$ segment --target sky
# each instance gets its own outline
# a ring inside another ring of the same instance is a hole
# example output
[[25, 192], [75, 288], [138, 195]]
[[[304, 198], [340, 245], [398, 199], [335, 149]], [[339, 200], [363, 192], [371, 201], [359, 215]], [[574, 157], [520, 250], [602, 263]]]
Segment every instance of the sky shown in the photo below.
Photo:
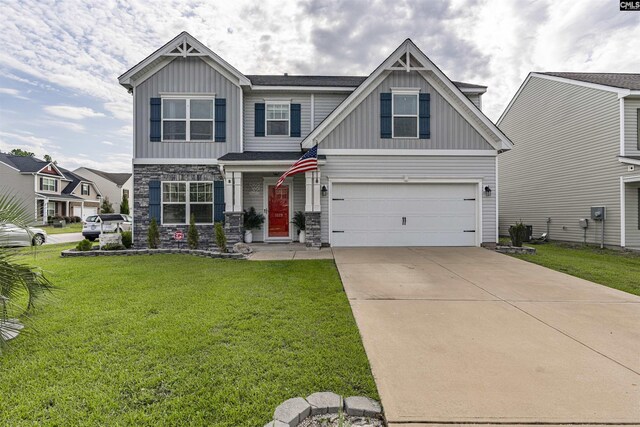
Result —
[[118, 83], [116, 78], [182, 31], [187, 31], [245, 74], [311, 74], [368, 75], [408, 36], [453, 80], [486, 85], [489, 89], [483, 97], [483, 110], [495, 122], [530, 71], [640, 72], [640, 12], [620, 12], [617, 0], [516, 0], [328, 1], [322, 0], [292, 1], [110, 0], [1, 0], [0, 7], [0, 151], [7, 151], [16, 147], [35, 152], [40, 157], [47, 153], [69, 170], [84, 166], [111, 171], [130, 171], [132, 147], [132, 97]]

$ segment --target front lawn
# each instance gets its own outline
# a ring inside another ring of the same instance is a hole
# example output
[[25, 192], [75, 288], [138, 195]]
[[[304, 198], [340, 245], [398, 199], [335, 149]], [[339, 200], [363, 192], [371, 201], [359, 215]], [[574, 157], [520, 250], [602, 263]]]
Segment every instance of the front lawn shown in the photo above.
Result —
[[72, 223], [60, 228], [56, 228], [52, 226], [43, 226], [41, 227], [48, 235], [58, 234], [73, 233], [82, 232], [82, 223]]
[[59, 291], [42, 305], [30, 322], [34, 328], [11, 342], [9, 351], [0, 357], [0, 425], [116, 425], [263, 426], [271, 417], [276, 406], [286, 399], [328, 389], [343, 395], [378, 396], [363, 346], [333, 261], [256, 262], [206, 259], [182, 255], [82, 258], [60, 259], [60, 250], [70, 245], [53, 245], [39, 249], [33, 262], [44, 267]]
[[533, 246], [537, 249], [537, 255], [512, 255], [518, 258], [610, 287], [640, 296], [640, 254], [608, 249], [601, 249], [596, 247], [556, 243], [548, 243]]

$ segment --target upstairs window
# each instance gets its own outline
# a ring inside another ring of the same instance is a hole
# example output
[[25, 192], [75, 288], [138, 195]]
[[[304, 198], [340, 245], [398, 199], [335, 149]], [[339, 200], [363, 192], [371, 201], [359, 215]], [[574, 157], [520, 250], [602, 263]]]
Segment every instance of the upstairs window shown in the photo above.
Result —
[[167, 141], [214, 141], [213, 127], [214, 121], [214, 98], [162, 98], [162, 140]]
[[290, 132], [290, 107], [289, 103], [266, 103], [266, 136], [288, 136]]
[[393, 113], [393, 138], [418, 138], [418, 92], [393, 92], [392, 115]]
[[81, 195], [90, 195], [90, 188], [89, 184], [83, 183], [81, 185]]
[[42, 177], [40, 180], [40, 191], [56, 192], [56, 180], [53, 178]]

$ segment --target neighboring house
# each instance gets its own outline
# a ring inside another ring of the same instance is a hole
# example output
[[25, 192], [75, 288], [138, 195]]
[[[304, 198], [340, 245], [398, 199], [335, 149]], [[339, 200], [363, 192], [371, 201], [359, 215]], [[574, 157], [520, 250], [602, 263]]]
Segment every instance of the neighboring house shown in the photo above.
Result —
[[[606, 245], [640, 249], [640, 140], [639, 131], [640, 105], [640, 74], [594, 73], [530, 73], [498, 121], [499, 126], [514, 142], [515, 148], [499, 158], [500, 234], [508, 235], [508, 226], [518, 221], [533, 225], [535, 236], [549, 230], [550, 239], [562, 241], [600, 243], [603, 223], [590, 220], [592, 207], [605, 206], [604, 241]], [[587, 230], [580, 226], [579, 219], [589, 219]]]
[[[308, 246], [476, 246], [497, 243], [496, 159], [499, 152], [512, 148], [511, 142], [479, 109], [486, 86], [452, 82], [408, 39], [367, 77], [244, 75], [186, 32], [182, 33], [118, 78], [134, 97], [134, 244], [144, 246], [151, 217], [159, 221], [162, 245], [172, 246], [174, 230], [185, 230], [191, 214], [195, 216], [204, 245], [213, 242], [213, 221], [224, 221], [229, 242], [241, 240], [243, 210], [253, 207], [267, 218], [261, 230], [254, 230], [255, 241], [288, 242], [298, 239], [290, 220], [296, 211], [306, 212]], [[275, 189], [277, 179], [305, 151], [317, 144], [319, 148], [319, 170], [288, 178], [282, 187]]]
[[73, 172], [92, 181], [101, 189], [102, 198], [108, 198], [116, 213], [120, 213], [120, 206], [122, 201], [125, 196], [128, 198], [130, 213], [132, 212], [133, 202], [132, 203], [133, 187], [133, 178], [131, 173], [111, 173], [85, 167], [80, 167]]
[[8, 191], [22, 199], [25, 206], [34, 211], [34, 220], [46, 225], [48, 217], [59, 216], [63, 217], [74, 216], [85, 218], [89, 215], [98, 213], [101, 200], [101, 195], [97, 187], [94, 183], [52, 163], [32, 157], [0, 153], [0, 185], [1, 191]]

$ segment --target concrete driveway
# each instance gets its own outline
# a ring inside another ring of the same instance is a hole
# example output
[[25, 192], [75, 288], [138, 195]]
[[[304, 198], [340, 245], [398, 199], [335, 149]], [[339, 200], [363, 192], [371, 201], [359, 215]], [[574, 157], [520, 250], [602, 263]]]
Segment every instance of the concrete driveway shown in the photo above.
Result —
[[394, 427], [462, 423], [536, 424], [591, 423], [640, 423], [640, 298], [481, 248], [334, 248], [335, 259], [370, 361], [388, 421]]

